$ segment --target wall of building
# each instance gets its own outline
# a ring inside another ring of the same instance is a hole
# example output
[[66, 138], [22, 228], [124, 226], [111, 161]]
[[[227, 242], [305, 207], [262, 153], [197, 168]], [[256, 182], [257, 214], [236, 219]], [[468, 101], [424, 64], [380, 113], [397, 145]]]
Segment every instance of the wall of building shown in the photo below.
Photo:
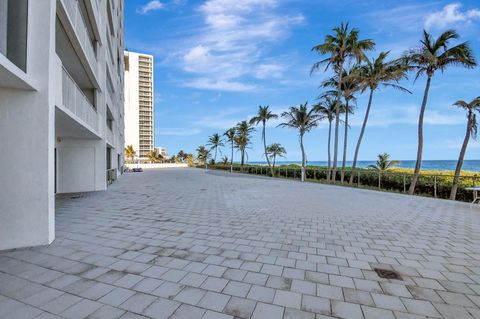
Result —
[[0, 192], [0, 250], [10, 248], [51, 243], [54, 238], [54, 120], [53, 91], [48, 85], [53, 73], [54, 36], [54, 25], [56, 0], [47, 0], [43, 1], [30, 1], [29, 12], [37, 12], [29, 16], [29, 32], [35, 32], [36, 36], [30, 37], [28, 43], [27, 72], [36, 90], [25, 90], [0, 87], [0, 180], [3, 186]]
[[135, 151], [138, 153], [140, 147], [139, 140], [139, 95], [138, 93], [139, 89], [138, 64], [138, 54], [128, 52], [127, 55], [129, 65], [127, 70], [125, 70], [124, 86], [125, 102], [124, 106], [125, 112], [125, 145], [132, 145]]

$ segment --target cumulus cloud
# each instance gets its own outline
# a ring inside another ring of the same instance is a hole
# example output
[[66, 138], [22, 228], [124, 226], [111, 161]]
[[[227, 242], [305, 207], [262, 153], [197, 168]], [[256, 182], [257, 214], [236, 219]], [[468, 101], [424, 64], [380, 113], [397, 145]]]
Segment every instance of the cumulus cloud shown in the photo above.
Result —
[[480, 19], [480, 9], [474, 9], [463, 11], [461, 10], [462, 4], [460, 3], [452, 3], [444, 6], [441, 11], [437, 11], [427, 15], [426, 19], [424, 24], [426, 28], [436, 27], [440, 28], [444, 28], [449, 26], [460, 22], [464, 23], [468, 23], [476, 19]]
[[244, 83], [244, 77], [260, 79], [279, 78], [286, 67], [280, 62], [272, 61], [271, 57], [267, 59], [265, 50], [267, 43], [274, 43], [288, 37], [290, 31], [293, 26], [303, 23], [304, 19], [303, 15], [294, 15], [282, 14], [278, 12], [279, 0], [208, 0], [197, 9], [202, 17], [204, 26], [193, 39], [188, 39], [189, 45], [180, 53], [182, 69], [186, 72], [195, 74], [198, 78], [185, 84], [190, 87], [215, 90], [238, 91], [249, 91], [255, 89], [255, 85]]
[[152, 0], [140, 7], [137, 11], [137, 13], [142, 14], [146, 14], [152, 11], [158, 10], [164, 8], [164, 5], [158, 0]]

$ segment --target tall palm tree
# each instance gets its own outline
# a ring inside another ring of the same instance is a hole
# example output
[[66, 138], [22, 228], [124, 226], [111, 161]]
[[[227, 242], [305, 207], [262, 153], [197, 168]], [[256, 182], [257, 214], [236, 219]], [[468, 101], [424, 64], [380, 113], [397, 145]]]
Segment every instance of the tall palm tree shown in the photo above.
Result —
[[451, 48], [450, 41], [460, 37], [455, 30], [448, 30], [444, 32], [435, 40], [430, 33], [424, 30], [422, 40], [420, 41], [421, 45], [417, 48], [411, 50], [404, 56], [405, 60], [412, 69], [416, 70], [416, 79], [423, 74], [427, 74], [427, 79], [422, 102], [419, 115], [418, 128], [418, 142], [416, 162], [414, 173], [409, 189], [409, 194], [414, 194], [416, 184], [420, 172], [423, 147], [423, 126], [424, 114], [428, 98], [431, 80], [436, 71], [444, 72], [447, 67], [460, 65], [468, 68], [472, 68], [476, 66], [476, 62], [469, 44], [464, 42]]
[[210, 151], [215, 150], [214, 157], [214, 162], [216, 163], [217, 152], [218, 152], [219, 147], [223, 147], [224, 145], [220, 135], [218, 133], [214, 133], [209, 139], [207, 143], [207, 146], [210, 146]]
[[273, 113], [269, 110], [269, 106], [265, 106], [259, 106], [258, 109], [257, 115], [251, 118], [250, 121], [250, 125], [257, 125], [262, 122], [262, 138], [264, 146], [264, 150], [267, 163], [271, 171], [272, 177], [274, 173], [272, 166], [271, 168], [269, 157], [267, 154], [266, 150], [267, 146], [266, 141], [266, 122], [272, 119], [277, 119], [278, 115]]
[[274, 143], [266, 147], [266, 155], [272, 159], [272, 166], [273, 170], [274, 170], [276, 162], [276, 158], [279, 157], [285, 157], [286, 153], [287, 153], [285, 148], [278, 143]]
[[207, 168], [207, 166], [208, 160], [210, 156], [210, 152], [204, 147], [206, 146], [201, 145], [196, 149], [197, 153], [197, 159], [206, 166], [204, 167]]
[[381, 52], [377, 58], [371, 60], [367, 59], [365, 64], [360, 68], [360, 78], [362, 79], [363, 85], [362, 92], [369, 90], [369, 98], [363, 122], [356, 146], [349, 183], [352, 184], [355, 173], [360, 148], [363, 138], [371, 109], [374, 92], [381, 86], [386, 87], [391, 87], [401, 91], [411, 93], [410, 91], [398, 84], [399, 80], [406, 78], [408, 69], [402, 58], [386, 62], [389, 52]]
[[455, 200], [459, 182], [459, 178], [461, 171], [465, 154], [470, 138], [476, 139], [477, 133], [477, 127], [476, 116], [474, 112], [480, 110], [480, 96], [468, 103], [462, 100], [455, 102], [454, 105], [463, 109], [467, 111], [467, 127], [466, 132], [457, 163], [454, 178], [450, 196], [450, 200]]
[[389, 169], [396, 165], [400, 164], [401, 163], [397, 160], [390, 160], [390, 155], [386, 153], [382, 153], [377, 156], [377, 160], [375, 165], [370, 165], [367, 167], [380, 171], [384, 171]]
[[133, 145], [127, 145], [125, 149], [125, 154], [126, 158], [130, 158], [130, 159], [133, 164], [134, 160], [135, 155], [136, 157], [136, 152], [133, 147]]
[[157, 163], [161, 162], [164, 158], [157, 150], [152, 150], [154, 151], [150, 151], [147, 155], [148, 159], [153, 163]]
[[333, 35], [327, 35], [323, 43], [313, 47], [312, 50], [317, 52], [322, 55], [328, 55], [328, 57], [314, 64], [311, 71], [313, 72], [319, 69], [321, 65], [326, 65], [327, 70], [330, 66], [338, 75], [338, 83], [337, 87], [335, 127], [334, 155], [333, 166], [333, 176], [336, 177], [338, 153], [338, 145], [341, 95], [342, 95], [341, 85], [343, 81], [344, 64], [354, 58], [358, 63], [365, 58], [364, 51], [372, 50], [375, 45], [374, 41], [369, 39], [359, 40], [359, 31], [355, 28], [349, 29], [348, 23], [342, 25], [333, 29]]
[[[349, 117], [350, 114], [353, 114], [354, 107], [356, 103], [356, 99], [355, 94], [361, 90], [361, 80], [359, 76], [360, 66], [361, 65], [355, 64], [347, 71], [345, 70], [342, 77], [343, 79], [341, 84], [341, 88], [342, 94], [345, 104], [344, 108], [345, 112], [342, 112], [345, 114], [344, 121], [344, 130], [343, 153], [341, 175], [340, 181], [343, 183], [345, 174], [346, 164], [347, 149], [348, 143]], [[327, 87], [336, 88], [338, 85], [338, 75], [324, 81], [322, 84], [323, 87]], [[328, 91], [323, 95], [332, 95], [336, 94], [336, 91]]]
[[245, 163], [246, 152], [246, 148], [247, 148], [251, 141], [251, 134], [254, 130], [254, 128], [246, 121], [242, 121], [237, 124], [236, 129], [236, 134], [234, 142], [235, 142], [235, 147], [240, 151], [241, 155], [241, 162], [242, 170]]
[[287, 127], [297, 129], [299, 134], [299, 139], [302, 156], [301, 181], [305, 181], [305, 174], [306, 156], [304, 147], [303, 140], [305, 133], [310, 131], [317, 126], [320, 118], [320, 115], [316, 112], [314, 108], [309, 109], [306, 103], [295, 106], [290, 107], [288, 111], [282, 113], [281, 116], [287, 121], [278, 125], [280, 127]]
[[314, 105], [314, 110], [320, 115], [319, 120], [323, 119], [327, 119], [329, 123], [328, 134], [327, 154], [328, 159], [327, 164], [327, 181], [329, 181], [331, 176], [331, 133], [332, 123], [335, 118], [336, 114], [336, 102], [335, 98], [330, 95], [324, 95], [320, 101], [320, 102]]
[[233, 172], [233, 163], [234, 147], [236, 131], [236, 127], [232, 127], [225, 132], [224, 135], [227, 139], [227, 143], [228, 141], [231, 145], [231, 149], [230, 168], [230, 172]]

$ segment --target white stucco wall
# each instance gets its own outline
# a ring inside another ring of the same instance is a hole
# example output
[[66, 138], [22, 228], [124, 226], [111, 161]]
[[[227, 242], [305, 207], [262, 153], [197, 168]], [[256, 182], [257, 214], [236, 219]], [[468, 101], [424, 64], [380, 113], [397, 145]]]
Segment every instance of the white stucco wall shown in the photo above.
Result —
[[0, 181], [3, 186], [0, 192], [0, 250], [18, 247], [51, 243], [54, 237], [54, 119], [53, 90], [48, 85], [53, 73], [54, 61], [54, 24], [56, 5], [56, 0], [46, 0], [42, 1], [29, 1], [29, 12], [37, 12], [29, 16], [29, 34], [36, 34], [28, 38], [27, 72], [36, 91], [30, 91], [4, 88], [0, 90]]

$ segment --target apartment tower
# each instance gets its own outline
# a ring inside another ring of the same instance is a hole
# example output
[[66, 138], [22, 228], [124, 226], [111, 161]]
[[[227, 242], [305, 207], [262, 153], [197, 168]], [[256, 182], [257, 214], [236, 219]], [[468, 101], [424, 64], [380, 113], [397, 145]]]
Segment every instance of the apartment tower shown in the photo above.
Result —
[[124, 160], [123, 56], [124, 46], [123, 0], [0, 0], [0, 181], [3, 186], [0, 192], [0, 250], [19, 247], [49, 244], [55, 237], [55, 194], [85, 192], [104, 190], [122, 171]]
[[146, 54], [125, 51], [124, 55], [125, 73], [125, 145], [132, 145], [136, 153], [137, 159], [141, 161], [148, 160], [148, 154], [154, 150], [154, 104], [153, 81], [153, 56]]

